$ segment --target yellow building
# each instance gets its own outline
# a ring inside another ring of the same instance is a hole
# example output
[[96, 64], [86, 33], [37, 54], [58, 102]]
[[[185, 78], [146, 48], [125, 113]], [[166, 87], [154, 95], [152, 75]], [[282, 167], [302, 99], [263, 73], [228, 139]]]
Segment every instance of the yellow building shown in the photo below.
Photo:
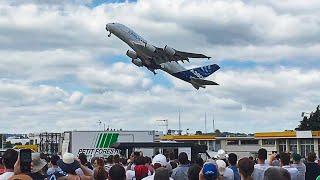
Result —
[[269, 154], [273, 152], [294, 152], [300, 154], [304, 157], [306, 157], [309, 152], [314, 152], [319, 156], [320, 135], [320, 131], [285, 131], [281, 132], [269, 132], [255, 133], [254, 138], [258, 140], [259, 140], [259, 144], [261, 148], [266, 148]]
[[198, 144], [207, 145], [208, 149], [212, 151], [216, 151], [220, 149], [224, 149], [228, 153], [236, 153], [240, 157], [249, 156], [253, 155], [261, 148], [265, 148], [268, 152], [269, 155], [276, 151], [277, 153], [284, 152], [293, 152], [301, 154], [305, 158], [309, 152], [315, 152], [320, 158], [320, 131], [283, 131], [281, 132], [259, 132], [254, 134], [254, 136], [240, 137], [216, 137], [212, 135], [163, 135], [160, 139], [164, 141], [191, 142]]
[[165, 141], [171, 141], [182, 142], [186, 142], [198, 144], [203, 145], [207, 145], [209, 151], [210, 150], [214, 150], [212, 149], [215, 145], [215, 140], [216, 140], [214, 136], [212, 135], [165, 135], [161, 137], [160, 136], [160, 140]]

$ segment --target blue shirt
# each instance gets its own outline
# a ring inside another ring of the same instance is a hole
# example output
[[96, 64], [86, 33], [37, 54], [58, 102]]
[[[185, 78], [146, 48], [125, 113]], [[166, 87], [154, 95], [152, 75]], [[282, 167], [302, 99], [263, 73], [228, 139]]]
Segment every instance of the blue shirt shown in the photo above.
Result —
[[175, 180], [188, 180], [188, 170], [190, 166], [190, 164], [186, 164], [184, 165], [180, 165], [174, 169], [173, 170], [171, 177]]
[[234, 176], [234, 180], [240, 180], [240, 178], [241, 180], [240, 175], [238, 171], [238, 168], [235, 166], [230, 166], [229, 168], [233, 170]]

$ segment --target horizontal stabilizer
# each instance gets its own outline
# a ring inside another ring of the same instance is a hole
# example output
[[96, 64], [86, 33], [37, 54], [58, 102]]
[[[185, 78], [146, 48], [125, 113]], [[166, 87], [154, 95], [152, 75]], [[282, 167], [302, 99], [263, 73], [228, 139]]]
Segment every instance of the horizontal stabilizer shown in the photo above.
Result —
[[206, 85], [220, 85], [218, 83], [208, 80], [203, 79], [195, 78], [192, 77], [191, 79], [191, 83], [194, 83], [200, 86], [200, 87]]

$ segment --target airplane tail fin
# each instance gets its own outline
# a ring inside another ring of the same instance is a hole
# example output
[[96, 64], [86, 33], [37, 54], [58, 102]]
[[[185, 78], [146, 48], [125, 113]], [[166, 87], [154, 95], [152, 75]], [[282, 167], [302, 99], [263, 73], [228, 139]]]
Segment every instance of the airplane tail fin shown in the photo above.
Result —
[[212, 65], [205, 66], [192, 69], [188, 70], [193, 73], [196, 77], [190, 77], [190, 83], [197, 89], [201, 88], [205, 88], [207, 84], [208, 85], [219, 85], [218, 83], [211, 81], [203, 79], [209, 76], [221, 68], [216, 64], [212, 64]]
[[187, 70], [189, 71], [196, 75], [197, 77], [203, 79], [201, 78], [205, 78], [209, 76], [221, 68], [216, 64], [211, 64], [213, 65], [202, 66], [204, 67], [198, 67], [193, 69]]

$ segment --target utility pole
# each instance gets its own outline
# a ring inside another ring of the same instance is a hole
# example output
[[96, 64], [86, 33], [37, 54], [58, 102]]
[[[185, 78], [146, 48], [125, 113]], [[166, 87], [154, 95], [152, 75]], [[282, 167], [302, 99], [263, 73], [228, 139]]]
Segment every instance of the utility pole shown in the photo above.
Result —
[[179, 111], [179, 118], [178, 116], [179, 123], [178, 121], [179, 125], [178, 123], [179, 127], [179, 135], [181, 135], [181, 125], [180, 112], [180, 108]]
[[212, 114], [213, 127], [213, 134], [215, 131], [215, 125], [214, 114]]
[[207, 125], [206, 112], [205, 113], [205, 133], [207, 133]]

